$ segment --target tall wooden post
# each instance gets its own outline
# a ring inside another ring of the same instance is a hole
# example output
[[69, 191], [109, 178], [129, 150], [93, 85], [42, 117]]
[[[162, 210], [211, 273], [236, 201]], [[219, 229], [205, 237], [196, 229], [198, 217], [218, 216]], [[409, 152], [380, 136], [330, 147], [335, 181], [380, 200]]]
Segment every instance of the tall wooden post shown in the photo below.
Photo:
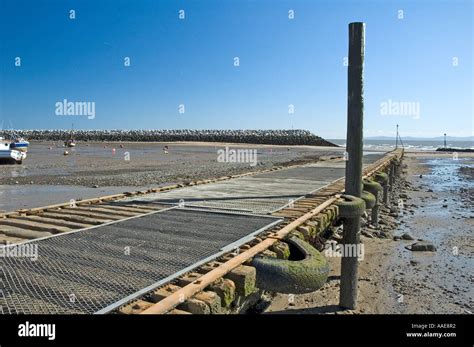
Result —
[[[364, 107], [363, 98], [363, 79], [365, 36], [365, 24], [360, 22], [349, 23], [349, 55], [348, 78], [348, 102], [347, 145], [348, 161], [346, 162], [345, 193], [359, 198], [361, 194], [363, 143], [363, 111]], [[357, 254], [343, 254], [341, 262], [340, 306], [349, 309], [355, 309], [357, 304], [358, 266], [358, 259]], [[354, 218], [346, 219], [343, 228], [343, 238], [342, 243], [359, 247], [360, 216]]]

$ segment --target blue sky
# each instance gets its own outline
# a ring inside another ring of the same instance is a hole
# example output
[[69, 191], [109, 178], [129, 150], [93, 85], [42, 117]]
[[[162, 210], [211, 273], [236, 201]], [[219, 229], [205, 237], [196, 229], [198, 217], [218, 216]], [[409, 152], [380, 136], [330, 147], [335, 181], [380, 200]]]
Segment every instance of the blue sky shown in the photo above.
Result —
[[[359, 20], [366, 23], [365, 102], [365, 136], [392, 135], [398, 122], [402, 136], [438, 136], [445, 132], [452, 136], [473, 136], [473, 2], [456, 0], [440, 1], [243, 1], [203, 0], [199, 1], [99, 0], [64, 1], [54, 0], [0, 0], [0, 123], [4, 128], [39, 129], [70, 128], [73, 122], [76, 129], [177, 129], [182, 128], [205, 129], [307, 129], [326, 138], [344, 138], [346, 134], [347, 68], [344, 63], [348, 47], [348, 23]], [[79, 115], [63, 116], [55, 114], [55, 103], [63, 100], [95, 102], [96, 114], [94, 119]], [[381, 114], [381, 104], [389, 101], [418, 103], [420, 116]], [[124, 67], [124, 57], [130, 57], [131, 66]], [[178, 18], [180, 9], [185, 10], [185, 20]], [[294, 10], [294, 19], [288, 19], [288, 10]], [[15, 57], [21, 57], [21, 66], [15, 66]], [[234, 66], [234, 57], [239, 57], [241, 66]], [[70, 9], [75, 11], [75, 20], [69, 19]], [[184, 104], [185, 112], [179, 114], [179, 104]], [[289, 113], [289, 104], [294, 105], [294, 114]], [[404, 19], [399, 19], [401, 9]]]

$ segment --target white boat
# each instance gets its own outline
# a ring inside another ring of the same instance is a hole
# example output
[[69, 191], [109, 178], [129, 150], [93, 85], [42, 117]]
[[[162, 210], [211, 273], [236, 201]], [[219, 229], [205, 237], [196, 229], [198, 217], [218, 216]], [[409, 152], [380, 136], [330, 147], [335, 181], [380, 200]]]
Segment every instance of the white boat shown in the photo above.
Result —
[[17, 138], [11, 142], [11, 148], [22, 152], [27, 152], [28, 150], [29, 142], [23, 138], [19, 137], [21, 138]]
[[75, 139], [70, 139], [66, 141], [65, 142], [65, 147], [75, 147], [76, 145], [75, 141], [73, 140]]
[[0, 139], [0, 162], [13, 163], [21, 164], [24, 159], [26, 159], [27, 154], [25, 152], [14, 149], [11, 148], [11, 142]]
[[66, 139], [64, 143], [65, 147], [75, 147], [76, 145], [76, 143], [73, 136], [74, 132], [74, 124], [72, 124], [70, 135], [69, 139]]

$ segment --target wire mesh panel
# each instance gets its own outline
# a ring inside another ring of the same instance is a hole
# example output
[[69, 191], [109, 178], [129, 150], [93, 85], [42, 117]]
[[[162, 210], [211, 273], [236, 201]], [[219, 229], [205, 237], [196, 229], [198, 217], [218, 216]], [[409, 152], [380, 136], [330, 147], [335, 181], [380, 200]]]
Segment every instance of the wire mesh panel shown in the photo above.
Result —
[[344, 175], [344, 168], [305, 167], [280, 170], [248, 177], [239, 178], [227, 181], [189, 187], [137, 197], [122, 200], [118, 203], [129, 201], [136, 203], [158, 202], [176, 204], [182, 201], [187, 206], [206, 207], [216, 209], [243, 211], [260, 214], [268, 214], [280, 209], [306, 194], [323, 187]]
[[[160, 202], [170, 204], [176, 204], [183, 203], [187, 206], [208, 208], [214, 210], [233, 210], [247, 213], [270, 214], [283, 208], [306, 194], [314, 192], [345, 176], [345, 160], [337, 161], [321, 161], [316, 163], [248, 176], [225, 181], [217, 182], [203, 185], [199, 185], [146, 195], [139, 197], [133, 197], [117, 202], [119, 204], [132, 201], [139, 204], [143, 204]], [[385, 153], [369, 152], [364, 154], [364, 167], [383, 157]]]
[[382, 158], [387, 154], [384, 152], [365, 152], [363, 158], [363, 162], [364, 166], [370, 164], [371, 164], [380, 159]]
[[[236, 178], [231, 180], [181, 188], [159, 193], [149, 194], [145, 196], [129, 198], [116, 203], [123, 203], [129, 201], [143, 204], [160, 202], [170, 204], [176, 204], [183, 203], [187, 206], [207, 208], [214, 210], [233, 210], [247, 213], [270, 214], [285, 207], [306, 194], [314, 192], [345, 176], [345, 160], [323, 161], [298, 167], [287, 168], [281, 170], [263, 173], [252, 176]], [[369, 153], [364, 154], [364, 167], [383, 157], [384, 153]]]
[[289, 179], [295, 179], [307, 181], [320, 182], [330, 182], [342, 177], [345, 175], [345, 167], [338, 168], [330, 167], [307, 166], [305, 167], [300, 167], [284, 170], [282, 170], [265, 173], [258, 175], [259, 178]]
[[194, 267], [221, 254], [229, 248], [245, 243], [251, 237], [279, 221], [279, 219], [265, 216], [219, 213], [182, 208], [175, 208], [139, 217], [20, 244], [0, 248], [6, 254], [6, 248], [12, 253], [14, 247], [37, 247], [37, 258], [21, 256], [0, 256], [0, 312], [7, 314], [30, 314], [95, 313], [144, 288], [169, 280], [178, 275], [184, 270], [188, 271]]
[[229, 210], [245, 213], [266, 214], [278, 210], [283, 206], [290, 203], [290, 200], [295, 200], [299, 198], [299, 196], [289, 196], [286, 198], [249, 198], [239, 199], [231, 198], [218, 200], [210, 199], [193, 201], [195, 200], [186, 200], [185, 206], [193, 207], [208, 208], [214, 210]]

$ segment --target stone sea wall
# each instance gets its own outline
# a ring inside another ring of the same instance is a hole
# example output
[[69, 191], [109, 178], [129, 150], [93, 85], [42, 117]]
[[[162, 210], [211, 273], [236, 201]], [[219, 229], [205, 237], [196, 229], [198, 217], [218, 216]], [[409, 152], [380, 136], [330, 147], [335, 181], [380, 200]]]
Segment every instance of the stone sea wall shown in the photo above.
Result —
[[[77, 130], [73, 131], [73, 138], [77, 141], [109, 141], [154, 142], [194, 141], [211, 142], [245, 143], [252, 144], [296, 145], [333, 146], [338, 146], [330, 142], [305, 130], [190, 130], [184, 129], [182, 130]], [[1, 136], [9, 138], [15, 135], [23, 137], [29, 140], [48, 141], [63, 141], [71, 136], [71, 130], [4, 130]]]

